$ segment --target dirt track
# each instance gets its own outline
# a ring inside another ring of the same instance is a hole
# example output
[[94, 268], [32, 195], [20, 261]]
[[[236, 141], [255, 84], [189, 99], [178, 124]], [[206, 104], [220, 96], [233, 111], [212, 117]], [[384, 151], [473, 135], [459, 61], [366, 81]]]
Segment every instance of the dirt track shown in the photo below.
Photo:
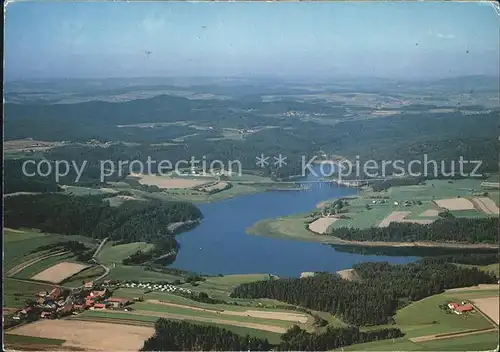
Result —
[[[227, 320], [215, 318], [199, 317], [201, 316], [190, 315], [174, 314], [162, 312], [147, 311], [139, 310], [135, 310], [126, 314], [145, 316], [143, 315], [151, 316], [167, 318], [179, 320], [185, 320], [198, 321], [210, 323], [229, 325], [249, 328], [273, 332], [280, 333], [285, 333], [287, 329], [282, 327], [264, 324], [237, 321], [233, 320]], [[125, 314], [120, 311], [107, 310], [110, 314], [116, 313]]]
[[9, 333], [20, 335], [49, 338], [67, 340], [61, 345], [64, 347], [82, 348], [87, 351], [137, 351], [141, 349], [145, 340], [154, 335], [154, 328], [150, 327], [129, 325], [121, 325], [109, 323], [66, 320], [62, 319], [56, 320], [42, 320], [10, 330]]
[[63, 251], [55, 253], [49, 254], [48, 254], [29, 260], [18, 265], [9, 270], [5, 275], [6, 276], [12, 276], [20, 272], [26, 268], [42, 260], [53, 257], [58, 256], [60, 256], [69, 253], [69, 251]]
[[199, 311], [209, 312], [223, 315], [227, 315], [249, 317], [278, 320], [296, 322], [303, 323], [307, 323], [308, 317], [304, 314], [273, 311], [263, 311], [253, 310], [239, 311], [223, 310], [207, 309], [196, 307], [177, 304], [158, 300], [147, 300], [148, 303], [159, 304], [175, 307]]
[[497, 331], [497, 328], [487, 328], [489, 329], [484, 329], [472, 331], [468, 331], [453, 333], [444, 334], [432, 335], [428, 335], [417, 337], [409, 338], [410, 341], [415, 342], [423, 342], [443, 339], [454, 338], [471, 335], [480, 334], [488, 332]]

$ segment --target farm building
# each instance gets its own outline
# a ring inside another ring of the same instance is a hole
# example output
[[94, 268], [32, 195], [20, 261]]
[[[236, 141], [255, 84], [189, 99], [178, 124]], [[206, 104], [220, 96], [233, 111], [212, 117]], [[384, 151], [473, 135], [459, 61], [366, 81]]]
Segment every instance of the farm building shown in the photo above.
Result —
[[458, 304], [454, 302], [450, 302], [449, 304], [448, 302], [448, 307], [453, 310], [459, 307], [459, 305]]
[[93, 288], [94, 284], [93, 281], [91, 281], [86, 283], [85, 283], [84, 287], [87, 288]]
[[466, 312], [470, 312], [473, 311], [473, 307], [471, 305], [467, 304], [467, 305], [460, 306], [456, 308], [454, 312], [457, 314], [462, 314]]
[[110, 303], [113, 308], [121, 308], [131, 303], [132, 302], [128, 299], [124, 298], [117, 298], [111, 297], [106, 300], [107, 303]]
[[94, 304], [93, 308], [96, 309], [106, 309], [109, 305], [110, 304], [101, 303], [98, 303]]

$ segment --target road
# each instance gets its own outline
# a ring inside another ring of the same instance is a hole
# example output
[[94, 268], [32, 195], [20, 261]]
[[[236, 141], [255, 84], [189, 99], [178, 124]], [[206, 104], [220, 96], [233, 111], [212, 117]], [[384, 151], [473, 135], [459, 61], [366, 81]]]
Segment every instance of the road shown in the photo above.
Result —
[[93, 259], [97, 257], [98, 254], [107, 241], [109, 237], [108, 237], [104, 239], [103, 240], [98, 247], [94, 253], [92, 257]]

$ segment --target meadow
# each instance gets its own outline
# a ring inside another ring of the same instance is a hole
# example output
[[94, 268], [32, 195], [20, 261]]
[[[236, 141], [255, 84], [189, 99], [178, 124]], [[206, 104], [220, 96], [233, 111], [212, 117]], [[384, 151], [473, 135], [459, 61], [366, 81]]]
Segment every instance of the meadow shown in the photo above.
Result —
[[498, 345], [498, 331], [480, 333], [471, 335], [457, 336], [444, 339], [416, 342], [410, 341], [411, 338], [429, 335], [458, 332], [463, 332], [471, 330], [492, 328], [496, 327], [479, 312], [473, 312], [468, 314], [458, 315], [440, 308], [439, 305], [455, 302], [459, 303], [462, 301], [482, 296], [489, 297], [493, 295], [498, 296], [498, 290], [480, 290], [471, 288], [455, 291], [445, 291], [444, 293], [428, 297], [400, 309], [394, 317], [395, 325], [390, 325], [386, 327], [398, 327], [406, 334], [404, 337], [392, 340], [377, 341], [373, 342], [349, 346], [344, 350], [357, 351], [365, 350], [384, 351], [403, 351], [426, 350], [437, 351], [492, 350]]
[[[86, 320], [95, 321], [101, 319], [106, 322], [118, 324], [127, 324], [135, 321], [151, 325], [152, 327], [158, 318], [155, 316], [118, 313], [110, 313], [103, 311], [87, 311], [75, 317], [70, 317], [71, 320]], [[186, 319], [186, 321], [202, 325], [215, 325], [241, 335], [249, 335], [253, 337], [266, 338], [272, 343], [279, 343], [281, 340], [281, 334], [268, 331], [224, 324], [215, 323], [208, 323], [200, 321]]]

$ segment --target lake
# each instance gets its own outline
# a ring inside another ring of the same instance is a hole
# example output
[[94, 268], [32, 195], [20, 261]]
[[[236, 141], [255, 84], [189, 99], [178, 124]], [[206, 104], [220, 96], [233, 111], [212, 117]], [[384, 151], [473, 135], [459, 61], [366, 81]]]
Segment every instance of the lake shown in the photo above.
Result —
[[[181, 247], [172, 267], [209, 275], [228, 274], [268, 273], [284, 277], [297, 276], [306, 271], [324, 271], [333, 272], [352, 267], [353, 264], [369, 261], [386, 261], [399, 264], [414, 261], [416, 257], [407, 257], [364, 255], [339, 252], [330, 246], [317, 243], [250, 235], [245, 230], [260, 220], [312, 211], [319, 202], [333, 198], [343, 197], [356, 194], [356, 189], [342, 187], [321, 182], [311, 184], [310, 190], [294, 191], [274, 191], [241, 196], [228, 200], [198, 205], [204, 215], [204, 220], [195, 228], [176, 237]], [[309, 176], [307, 181], [316, 181], [313, 176]]]

